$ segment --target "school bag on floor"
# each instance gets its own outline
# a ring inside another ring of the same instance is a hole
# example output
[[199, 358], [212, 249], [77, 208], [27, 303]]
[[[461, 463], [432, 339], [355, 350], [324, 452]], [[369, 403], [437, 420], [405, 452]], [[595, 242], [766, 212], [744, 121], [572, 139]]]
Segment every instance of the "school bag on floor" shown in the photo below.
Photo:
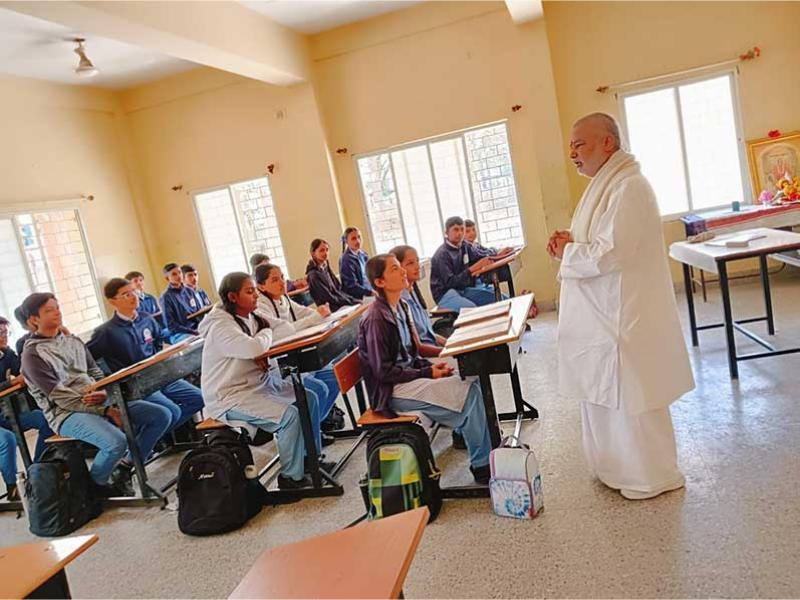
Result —
[[251, 479], [247, 476], [256, 474], [251, 450], [239, 433], [232, 430], [220, 430], [208, 435], [204, 445], [188, 453], [180, 463], [177, 487], [179, 505], [178, 516], [179, 530], [186, 534], [202, 536], [232, 531], [241, 527], [262, 509], [264, 489], [256, 478]]
[[528, 446], [519, 442], [519, 425], [514, 435], [506, 439], [501, 446], [491, 451], [490, 456], [491, 477], [489, 486], [494, 512], [500, 516], [522, 519], [533, 519], [543, 508], [543, 497], [540, 472], [538, 462], [534, 453]]
[[380, 428], [368, 438], [367, 451], [367, 461], [368, 471], [360, 483], [362, 494], [370, 520], [382, 518], [426, 505], [430, 512], [429, 523], [436, 518], [441, 508], [442, 498], [439, 482], [441, 473], [436, 467], [428, 436], [423, 428], [415, 423]]
[[24, 491], [30, 531], [36, 535], [46, 537], [64, 536], [76, 530], [101, 513], [101, 501], [93, 495], [91, 478], [81, 451], [76, 443], [67, 442], [48, 445], [42, 454], [40, 460], [29, 467]]

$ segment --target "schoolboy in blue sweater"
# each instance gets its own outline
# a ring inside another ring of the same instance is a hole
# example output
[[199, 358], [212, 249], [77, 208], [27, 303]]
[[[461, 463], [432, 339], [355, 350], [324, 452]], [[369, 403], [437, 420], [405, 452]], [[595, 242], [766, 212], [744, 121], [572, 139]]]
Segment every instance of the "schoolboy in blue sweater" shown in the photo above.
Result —
[[165, 329], [163, 311], [158, 299], [144, 290], [144, 284], [145, 278], [142, 272], [136, 271], [130, 271], [123, 278], [131, 282], [135, 292], [139, 298], [139, 307], [138, 311], [152, 316], [163, 330]]
[[372, 296], [373, 292], [366, 275], [365, 266], [369, 258], [367, 254], [362, 248], [362, 236], [357, 227], [347, 227], [342, 237], [342, 253], [339, 263], [339, 274], [343, 290], [349, 295], [359, 299]]
[[165, 265], [163, 269], [164, 276], [169, 284], [161, 296], [161, 304], [164, 314], [165, 324], [169, 332], [169, 343], [176, 343], [188, 337], [197, 335], [197, 328], [201, 318], [189, 318], [189, 315], [201, 309], [195, 293], [183, 283], [183, 274], [178, 264], [173, 262]]
[[183, 281], [184, 285], [194, 292], [200, 308], [206, 307], [211, 305], [211, 301], [205, 291], [198, 286], [198, 273], [196, 268], [191, 264], [185, 264], [181, 266], [181, 270], [183, 277]]

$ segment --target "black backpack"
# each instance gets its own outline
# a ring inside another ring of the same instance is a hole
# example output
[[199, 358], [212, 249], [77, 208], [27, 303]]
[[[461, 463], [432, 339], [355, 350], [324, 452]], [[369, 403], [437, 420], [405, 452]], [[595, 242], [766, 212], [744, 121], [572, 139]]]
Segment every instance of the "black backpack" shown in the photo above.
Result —
[[441, 472], [437, 469], [427, 434], [417, 423], [383, 427], [369, 437], [367, 447], [367, 461], [368, 471], [360, 483], [362, 493], [369, 519], [383, 518], [422, 506], [428, 506], [430, 513], [429, 523], [436, 518], [441, 508], [442, 498], [439, 481]]
[[30, 532], [36, 535], [46, 537], [62, 536], [69, 534], [100, 514], [102, 510], [101, 500], [93, 493], [91, 478], [81, 451], [75, 442], [48, 444], [39, 461], [29, 466], [25, 488]]
[[202, 536], [232, 531], [241, 527], [261, 510], [265, 491], [257, 479], [248, 479], [245, 473], [247, 467], [254, 468], [252, 453], [240, 434], [230, 430], [220, 430], [207, 436], [205, 445], [188, 453], [180, 463], [177, 487], [179, 504], [178, 519], [179, 528], [185, 534]]

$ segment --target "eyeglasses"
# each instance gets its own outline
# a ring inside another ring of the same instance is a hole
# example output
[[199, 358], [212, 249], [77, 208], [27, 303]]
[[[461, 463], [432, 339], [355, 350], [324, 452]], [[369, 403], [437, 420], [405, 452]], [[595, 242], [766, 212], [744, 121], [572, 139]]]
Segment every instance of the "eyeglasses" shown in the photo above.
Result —
[[114, 297], [115, 301], [117, 299], [129, 299], [136, 295], [134, 291], [128, 291], [119, 294]]

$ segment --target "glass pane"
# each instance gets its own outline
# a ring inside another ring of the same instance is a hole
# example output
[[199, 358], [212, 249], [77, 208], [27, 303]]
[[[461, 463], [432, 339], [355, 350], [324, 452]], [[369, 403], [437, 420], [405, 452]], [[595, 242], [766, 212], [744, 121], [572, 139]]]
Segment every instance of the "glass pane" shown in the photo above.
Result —
[[263, 253], [270, 257], [271, 262], [280, 266], [286, 276], [289, 276], [285, 259], [271, 192], [267, 178], [259, 178], [230, 186], [238, 212], [245, 248], [245, 254], [247, 258], [255, 253]]
[[730, 75], [678, 87], [679, 93], [693, 205], [694, 210], [729, 204], [734, 201], [745, 201], [740, 158], [731, 88]]
[[400, 201], [408, 244], [416, 247], [421, 258], [430, 257], [441, 244], [443, 237], [443, 228], [436, 205], [436, 195], [426, 147], [422, 145], [395, 152], [391, 154], [397, 185], [397, 193]]
[[460, 216], [464, 218], [474, 219], [468, 175], [461, 137], [430, 144], [431, 155], [440, 202], [442, 218], [446, 220], [450, 216]]
[[25, 268], [25, 260], [20, 252], [12, 219], [0, 219], [0, 274], [0, 314], [10, 320], [10, 344], [13, 349], [16, 340], [25, 333], [13, 317], [13, 310], [20, 305], [25, 297], [32, 292], [30, 287]]
[[480, 241], [485, 245], [498, 248], [506, 246], [523, 245], [524, 241], [506, 125], [502, 123], [492, 126], [467, 132], [464, 137], [468, 156], [468, 163], [476, 198], [478, 232]]
[[689, 211], [684, 171], [674, 87], [652, 92], [625, 97], [624, 102], [628, 133], [631, 150], [640, 164], [643, 173], [648, 179], [654, 189], [662, 215], [674, 214]]
[[384, 253], [397, 245], [404, 244], [405, 241], [397, 203], [397, 197], [388, 154], [379, 154], [358, 159], [357, 163], [369, 221], [371, 226], [373, 241], [376, 253]]
[[241, 243], [233, 205], [228, 188], [199, 194], [194, 197], [204, 239], [208, 253], [216, 289], [225, 275], [231, 272], [238, 271], [249, 272], [249, 267]]

